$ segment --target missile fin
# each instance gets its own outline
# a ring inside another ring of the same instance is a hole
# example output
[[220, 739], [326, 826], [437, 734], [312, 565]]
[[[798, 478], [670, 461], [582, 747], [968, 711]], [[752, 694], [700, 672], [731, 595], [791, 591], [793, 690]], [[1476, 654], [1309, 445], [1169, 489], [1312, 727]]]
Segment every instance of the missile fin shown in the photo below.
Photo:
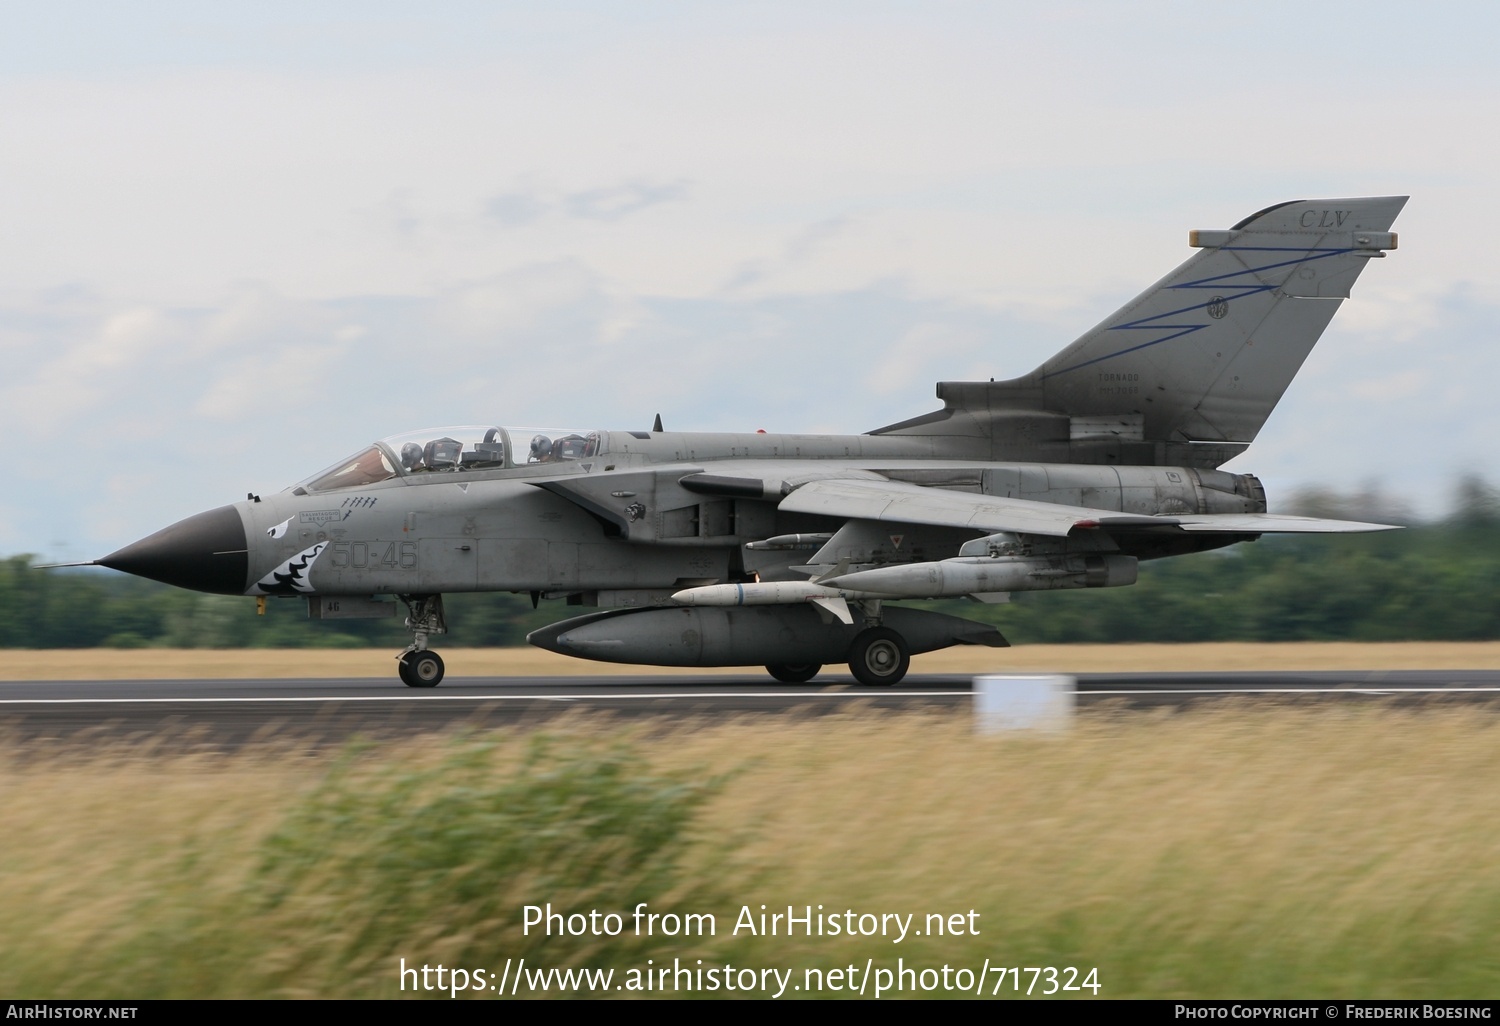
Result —
[[853, 618], [846, 600], [840, 597], [817, 597], [810, 600], [814, 605], [827, 612], [844, 624], [853, 625]]
[[828, 572], [820, 575], [814, 575], [812, 579], [814, 583], [822, 583], [826, 581], [831, 581], [846, 575], [849, 571], [850, 558], [845, 556]]

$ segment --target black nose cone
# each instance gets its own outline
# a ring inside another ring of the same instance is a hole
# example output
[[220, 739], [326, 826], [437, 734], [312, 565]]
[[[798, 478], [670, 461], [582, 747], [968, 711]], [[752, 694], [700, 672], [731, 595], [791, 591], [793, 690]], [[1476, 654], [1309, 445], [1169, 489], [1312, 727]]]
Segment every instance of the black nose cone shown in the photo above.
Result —
[[211, 593], [242, 595], [247, 587], [248, 567], [247, 537], [240, 514], [233, 506], [224, 506], [185, 519], [98, 560], [99, 565], [181, 587]]

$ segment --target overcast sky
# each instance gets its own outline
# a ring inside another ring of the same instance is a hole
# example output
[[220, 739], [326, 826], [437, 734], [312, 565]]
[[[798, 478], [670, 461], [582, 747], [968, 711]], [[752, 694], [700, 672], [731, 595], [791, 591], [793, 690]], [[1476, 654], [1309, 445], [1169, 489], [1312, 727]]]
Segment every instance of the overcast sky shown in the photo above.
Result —
[[0, 420], [12, 459], [0, 493], [0, 552], [92, 559], [190, 513], [293, 483], [376, 437], [444, 422], [643, 428], [660, 411], [668, 429], [861, 431], [935, 409], [934, 381], [1023, 374], [1185, 259], [1188, 228], [1223, 228], [1272, 202], [1301, 198], [1410, 193], [1398, 251], [1371, 265], [1257, 442], [1229, 468], [1259, 473], [1276, 499], [1301, 485], [1382, 483], [1423, 510], [1441, 510], [1455, 476], [1473, 471], [1499, 481], [1500, 288], [1496, 282], [1500, 6], [1483, 3], [1129, 3], [383, 4], [4, 4], [0, 51]]

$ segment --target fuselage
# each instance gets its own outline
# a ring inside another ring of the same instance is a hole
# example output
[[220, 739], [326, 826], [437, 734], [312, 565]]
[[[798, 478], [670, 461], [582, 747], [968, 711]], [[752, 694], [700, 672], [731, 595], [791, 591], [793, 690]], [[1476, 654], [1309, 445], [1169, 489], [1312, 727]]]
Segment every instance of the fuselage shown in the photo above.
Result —
[[[951, 440], [893, 435], [810, 435], [751, 433], [593, 432], [557, 435], [555, 450], [537, 455], [539, 435], [502, 429], [439, 428], [387, 439], [280, 493], [247, 499], [190, 518], [99, 561], [105, 565], [199, 590], [245, 595], [368, 596], [499, 590], [571, 597], [583, 605], [626, 606], [658, 604], [681, 588], [739, 581], [801, 579], [789, 569], [808, 558], [808, 547], [755, 552], [746, 545], [787, 534], [828, 535], [844, 521], [778, 509], [780, 500], [804, 482], [832, 477], [897, 481], [959, 492], [1051, 502], [1138, 515], [1263, 512], [1264, 495], [1254, 477], [1196, 468], [1015, 462], [953, 458]], [[891, 535], [890, 551], [874, 554], [881, 564], [940, 559], [985, 531], [914, 525]], [[1151, 558], [1225, 544], [1221, 537], [1140, 538], [1129, 555]]]

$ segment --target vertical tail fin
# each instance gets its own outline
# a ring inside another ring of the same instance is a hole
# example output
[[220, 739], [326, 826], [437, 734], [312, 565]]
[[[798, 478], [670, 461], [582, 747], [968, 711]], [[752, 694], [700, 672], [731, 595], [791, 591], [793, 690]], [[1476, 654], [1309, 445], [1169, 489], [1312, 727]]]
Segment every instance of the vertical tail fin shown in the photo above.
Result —
[[1075, 418], [1123, 417], [1141, 421], [1142, 441], [1210, 441], [1247, 443], [1255, 437], [1368, 261], [1397, 246], [1389, 229], [1408, 197], [1372, 197], [1288, 202], [1262, 210], [1227, 230], [1191, 232], [1190, 244], [1202, 250], [1027, 377], [994, 385], [995, 389], [1040, 390], [1041, 408]]

